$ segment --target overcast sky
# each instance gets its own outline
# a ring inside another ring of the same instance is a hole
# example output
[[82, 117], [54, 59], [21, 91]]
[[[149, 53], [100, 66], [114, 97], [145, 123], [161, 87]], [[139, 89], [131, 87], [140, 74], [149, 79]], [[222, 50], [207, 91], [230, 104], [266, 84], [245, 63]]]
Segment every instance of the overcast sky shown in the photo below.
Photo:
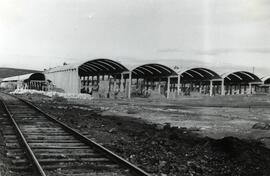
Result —
[[0, 67], [14, 67], [40, 69], [51, 67], [62, 64], [63, 62], [72, 63], [103, 57], [119, 60], [131, 64], [143, 62], [151, 62], [158, 61], [172, 65], [174, 62], [181, 67], [207, 65], [218, 68], [229, 68], [233, 65], [242, 67], [251, 70], [254, 65], [259, 73], [270, 74], [270, 0], [264, 0], [51, 0], [0, 0]]

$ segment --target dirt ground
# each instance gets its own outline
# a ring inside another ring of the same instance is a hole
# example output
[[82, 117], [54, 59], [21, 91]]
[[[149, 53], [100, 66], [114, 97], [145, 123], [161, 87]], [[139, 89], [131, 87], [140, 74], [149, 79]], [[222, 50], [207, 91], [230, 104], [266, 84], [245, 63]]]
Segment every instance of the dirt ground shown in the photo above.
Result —
[[[126, 116], [142, 119], [150, 123], [159, 124], [163, 125], [169, 122], [171, 126], [181, 127], [185, 127], [199, 134], [213, 138], [218, 139], [228, 136], [232, 136], [245, 139], [252, 139], [259, 140], [264, 143], [270, 148], [270, 130], [264, 130], [252, 129], [253, 125], [259, 122], [270, 123], [270, 96], [253, 95], [255, 96], [228, 96], [223, 99], [220, 97], [188, 98], [182, 99], [175, 101], [143, 99], [137, 99], [129, 101], [117, 100], [119, 101], [113, 100], [110, 101], [106, 100], [82, 101], [80, 104], [103, 109], [103, 115]], [[74, 101], [73, 103], [79, 103]]]
[[142, 168], [153, 175], [214, 176], [245, 176], [270, 176], [270, 150], [265, 147], [265, 143], [260, 143], [269, 140], [269, 130], [253, 130], [252, 127], [256, 122], [269, 122], [269, 110], [266, 103], [263, 108], [255, 104], [242, 106], [212, 107], [208, 105], [196, 107], [184, 103], [187, 100], [179, 101], [156, 100], [146, 99], [120, 100], [77, 100], [73, 99], [67, 100], [63, 99], [55, 100], [52, 98], [34, 95], [22, 96], [32, 101], [43, 109], [69, 125], [85, 134], [90, 138], [109, 148], [126, 159]]

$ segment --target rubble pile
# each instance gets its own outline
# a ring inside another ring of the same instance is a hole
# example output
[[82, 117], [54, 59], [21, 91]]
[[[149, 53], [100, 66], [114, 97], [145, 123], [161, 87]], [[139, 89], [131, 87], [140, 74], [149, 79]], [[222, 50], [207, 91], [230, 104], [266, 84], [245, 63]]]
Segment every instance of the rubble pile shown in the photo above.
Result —
[[197, 176], [214, 176], [218, 175], [227, 176], [236, 176], [240, 175], [251, 176], [267, 176], [270, 172], [270, 151], [262, 146], [258, 143], [249, 141], [245, 141], [232, 137], [227, 137], [219, 140], [215, 140], [210, 138], [202, 138], [194, 136], [185, 130], [170, 128], [161, 130], [158, 133], [154, 128], [135, 134], [132, 141], [127, 142], [120, 139], [112, 144], [107, 146], [118, 153], [124, 155], [124, 157], [139, 166], [145, 168], [148, 172], [171, 176], [176, 175], [188, 176], [192, 175]]
[[94, 98], [91, 95], [87, 94], [76, 94], [66, 93], [46, 91], [42, 91], [26, 89], [17, 89], [12, 92], [10, 92], [11, 94], [20, 95], [28, 94], [32, 95], [34, 94], [38, 94], [49, 97], [62, 97], [68, 99], [83, 99], [90, 100]]

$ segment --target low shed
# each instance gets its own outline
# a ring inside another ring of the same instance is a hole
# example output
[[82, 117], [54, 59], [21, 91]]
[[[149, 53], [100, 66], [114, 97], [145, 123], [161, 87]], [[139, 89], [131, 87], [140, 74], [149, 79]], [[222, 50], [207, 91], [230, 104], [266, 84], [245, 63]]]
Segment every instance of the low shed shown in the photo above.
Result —
[[46, 79], [44, 74], [42, 73], [31, 73], [29, 74], [20, 75], [6, 78], [4, 78], [1, 82], [1, 87], [8, 88], [19, 88], [32, 89], [41, 90], [45, 90], [46, 84]]

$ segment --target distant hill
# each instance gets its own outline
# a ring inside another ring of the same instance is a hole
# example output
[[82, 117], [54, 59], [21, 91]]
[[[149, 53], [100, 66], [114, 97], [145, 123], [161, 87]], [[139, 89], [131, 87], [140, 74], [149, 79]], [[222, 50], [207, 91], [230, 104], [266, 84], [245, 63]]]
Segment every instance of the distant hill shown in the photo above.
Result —
[[14, 76], [25, 74], [32, 73], [41, 72], [37, 70], [17, 69], [19, 68], [10, 68], [0, 67], [0, 81], [2, 77], [3, 78]]

